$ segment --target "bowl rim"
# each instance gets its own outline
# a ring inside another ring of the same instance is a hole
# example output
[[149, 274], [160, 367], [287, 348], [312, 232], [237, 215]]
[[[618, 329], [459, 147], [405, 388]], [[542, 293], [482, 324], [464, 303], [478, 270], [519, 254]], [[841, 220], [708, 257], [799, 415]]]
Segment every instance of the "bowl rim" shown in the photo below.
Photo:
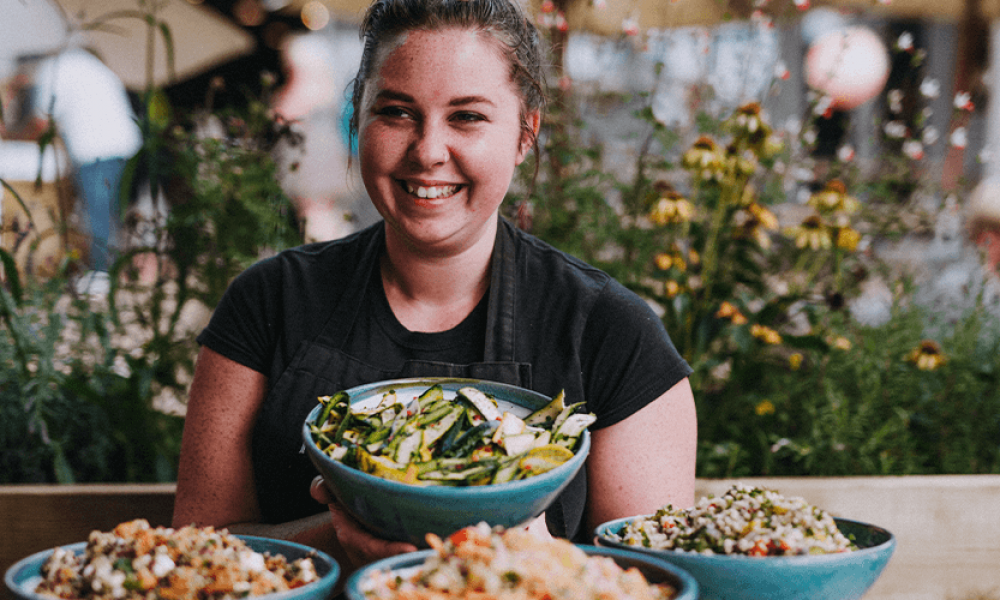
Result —
[[[494, 493], [505, 494], [535, 487], [554, 481], [568, 480], [579, 470], [589, 454], [591, 443], [590, 429], [585, 429], [572, 458], [547, 472], [524, 479], [496, 484], [486, 484], [474, 486], [443, 486], [411, 484], [378, 477], [333, 459], [320, 450], [313, 442], [309, 426], [318, 416], [322, 405], [317, 403], [307, 414], [302, 427], [303, 443], [309, 456], [322, 461], [336, 472], [360, 479], [380, 491], [391, 493], [404, 492], [411, 495], [425, 495], [435, 497], [446, 495], [472, 493], [480, 497]], [[385, 388], [420, 385], [433, 385], [437, 383], [453, 383], [457, 385], [476, 384], [485, 384], [492, 388], [514, 390], [543, 399], [550, 400], [547, 396], [530, 389], [487, 380], [445, 377], [419, 377], [388, 380], [365, 384], [344, 390], [348, 394], [374, 391]], [[568, 470], [573, 473], [567, 476]]]
[[735, 561], [743, 561], [747, 564], [764, 561], [771, 563], [784, 563], [788, 564], [833, 562], [846, 560], [850, 557], [855, 557], [894, 551], [896, 544], [896, 536], [885, 528], [869, 523], [852, 519], [833, 517], [839, 528], [842, 523], [871, 529], [887, 536], [886, 540], [876, 545], [863, 547], [853, 551], [822, 554], [812, 554], [785, 556], [751, 556], [740, 554], [719, 554], [707, 555], [691, 552], [669, 549], [657, 549], [640, 546], [630, 546], [604, 537], [604, 532], [612, 530], [616, 531], [629, 522], [652, 517], [652, 515], [640, 515], [610, 520], [596, 527], [594, 531], [594, 544], [607, 547], [633, 550], [654, 556], [675, 557], [679, 560], [714, 562], [725, 562], [731, 564]]
[[[677, 598], [683, 600], [695, 600], [699, 598], [700, 588], [696, 579], [684, 569], [657, 556], [634, 551], [630, 549], [586, 544], [573, 544], [591, 556], [607, 556], [612, 558], [619, 557], [641, 561], [649, 565], [661, 568], [679, 580], [684, 585]], [[377, 570], [398, 570], [416, 567], [438, 551], [431, 549], [424, 549], [397, 555], [378, 560], [356, 570], [345, 580], [344, 587], [345, 598], [351, 595], [363, 597], [364, 595], [359, 588], [361, 581], [370, 573]]]
[[[331, 593], [342, 574], [342, 568], [335, 559], [323, 550], [288, 540], [241, 534], [230, 534], [248, 543], [256, 552], [262, 552], [251, 545], [256, 543], [280, 546], [278, 553], [283, 553], [283, 549], [294, 549], [306, 554], [314, 554], [329, 565], [329, 570], [317, 580], [299, 588], [255, 597], [270, 600], [280, 600], [299, 593], [309, 586], [328, 587]], [[78, 554], [83, 552], [89, 542], [81, 541], [56, 546], [35, 552], [17, 561], [7, 569], [4, 575], [5, 586], [14, 597], [30, 595], [40, 600], [44, 600], [52, 598], [26, 589], [15, 582], [15, 576], [26, 569], [32, 571], [29, 578], [40, 577], [41, 567], [45, 560], [58, 548]]]

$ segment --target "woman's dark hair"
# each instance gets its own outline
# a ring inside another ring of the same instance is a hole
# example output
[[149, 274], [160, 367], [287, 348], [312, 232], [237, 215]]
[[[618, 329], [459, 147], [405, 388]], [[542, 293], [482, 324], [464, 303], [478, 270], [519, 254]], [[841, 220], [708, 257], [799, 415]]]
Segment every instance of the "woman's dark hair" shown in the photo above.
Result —
[[351, 115], [349, 132], [352, 143], [357, 139], [362, 98], [368, 81], [373, 75], [378, 61], [384, 58], [383, 46], [394, 44], [400, 36], [414, 30], [437, 30], [451, 27], [483, 31], [493, 36], [511, 68], [510, 73], [522, 102], [521, 118], [523, 131], [535, 142], [535, 130], [526, 118], [531, 112], [543, 110], [545, 105], [544, 82], [540, 36], [534, 25], [515, 0], [375, 0], [367, 11], [361, 27], [364, 49], [359, 69], [354, 81], [352, 96], [353, 115]]

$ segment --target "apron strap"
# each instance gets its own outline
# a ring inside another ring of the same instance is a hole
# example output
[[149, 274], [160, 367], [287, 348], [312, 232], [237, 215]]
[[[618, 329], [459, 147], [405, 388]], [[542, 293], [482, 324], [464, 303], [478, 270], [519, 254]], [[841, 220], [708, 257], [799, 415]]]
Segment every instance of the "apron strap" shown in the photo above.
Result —
[[516, 337], [514, 316], [516, 305], [516, 260], [513, 238], [509, 223], [500, 216], [498, 224], [495, 246], [491, 263], [491, 279], [489, 304], [486, 327], [486, 342], [484, 350], [484, 363], [514, 362]]

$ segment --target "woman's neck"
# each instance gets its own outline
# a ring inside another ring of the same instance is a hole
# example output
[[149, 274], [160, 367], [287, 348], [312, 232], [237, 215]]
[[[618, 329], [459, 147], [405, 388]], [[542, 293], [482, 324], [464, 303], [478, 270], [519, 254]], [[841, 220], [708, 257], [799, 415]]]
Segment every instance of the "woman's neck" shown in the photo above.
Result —
[[387, 299], [399, 322], [411, 332], [436, 332], [448, 330], [458, 325], [477, 305], [489, 288], [494, 237], [480, 241], [459, 253], [442, 256], [423, 255], [387, 242], [387, 252], [381, 258], [380, 270]]

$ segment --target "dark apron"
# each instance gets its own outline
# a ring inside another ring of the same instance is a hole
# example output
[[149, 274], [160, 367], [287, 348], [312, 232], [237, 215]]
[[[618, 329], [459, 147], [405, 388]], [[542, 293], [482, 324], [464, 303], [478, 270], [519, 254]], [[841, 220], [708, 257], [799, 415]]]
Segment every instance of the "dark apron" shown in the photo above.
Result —
[[531, 364], [515, 362], [515, 258], [511, 234], [501, 222], [491, 265], [487, 326], [483, 362], [465, 365], [415, 360], [405, 363], [399, 371], [384, 371], [342, 351], [369, 289], [369, 277], [380, 277], [379, 259], [383, 246], [384, 233], [374, 236], [369, 247], [365, 250], [353, 281], [316, 337], [301, 344], [284, 372], [278, 377], [264, 403], [256, 423], [253, 439], [253, 456], [255, 479], [263, 523], [279, 523], [311, 515], [326, 510], [310, 497], [308, 489], [317, 472], [303, 452], [302, 426], [309, 411], [316, 406], [317, 397], [375, 381], [409, 377], [460, 377], [488, 380], [531, 388]]

